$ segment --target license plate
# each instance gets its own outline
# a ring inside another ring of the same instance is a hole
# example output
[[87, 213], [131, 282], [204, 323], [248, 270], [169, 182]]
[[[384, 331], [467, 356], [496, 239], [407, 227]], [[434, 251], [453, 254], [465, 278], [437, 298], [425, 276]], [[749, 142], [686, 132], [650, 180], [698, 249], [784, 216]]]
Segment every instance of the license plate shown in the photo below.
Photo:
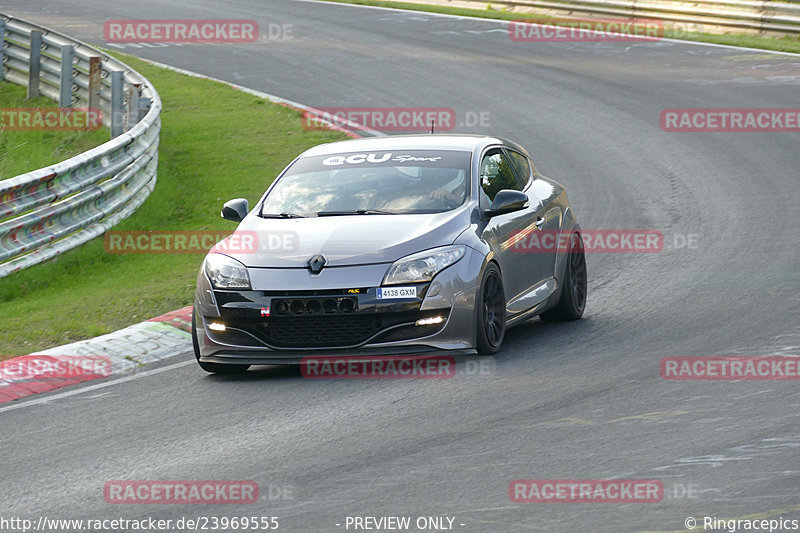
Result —
[[416, 287], [393, 287], [389, 288], [377, 288], [377, 299], [393, 299], [416, 298], [417, 296]]

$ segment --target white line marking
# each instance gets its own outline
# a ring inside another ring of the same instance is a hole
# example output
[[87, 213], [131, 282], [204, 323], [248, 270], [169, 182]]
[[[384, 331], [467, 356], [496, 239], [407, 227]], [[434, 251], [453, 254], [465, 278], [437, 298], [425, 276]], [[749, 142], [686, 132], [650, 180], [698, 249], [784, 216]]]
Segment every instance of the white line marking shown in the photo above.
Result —
[[196, 360], [188, 360], [168, 366], [146, 371], [105, 382], [89, 386], [37, 398], [29, 401], [21, 400], [20, 403], [14, 403], [0, 408], [0, 413], [30, 406], [37, 405], [64, 398], [108, 387], [164, 372], [192, 364], [196, 364]]
[[[426, 15], [465, 20], [473, 20], [498, 23], [509, 25], [512, 21], [506, 20], [477, 17], [466, 15], [458, 15], [418, 10], [379, 6], [371, 6], [347, 3], [345, 2], [333, 2], [325, 0], [293, 0], [297, 2], [313, 3], [337, 6], [345, 6], [368, 9], [372, 9], [394, 11], [418, 14], [422, 13]], [[800, 57], [800, 54], [796, 53], [745, 47], [715, 43], [667, 38], [659, 38], [657, 42], [668, 42], [692, 45], [719, 47], [737, 50], [751, 51], [786, 55]], [[609, 32], [590, 30], [596, 33], [607, 34]], [[439, 4], [420, 4], [435, 7]], [[634, 35], [630, 37], [637, 37], [646, 38], [646, 36], [638, 36]], [[544, 24], [539, 24], [533, 23], [539, 26]]]

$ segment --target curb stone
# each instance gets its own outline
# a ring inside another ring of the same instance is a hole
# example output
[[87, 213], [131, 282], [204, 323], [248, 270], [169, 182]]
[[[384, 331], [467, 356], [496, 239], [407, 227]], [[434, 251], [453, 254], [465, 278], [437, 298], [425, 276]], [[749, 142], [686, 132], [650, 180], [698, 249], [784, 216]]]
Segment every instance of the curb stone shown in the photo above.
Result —
[[[89, 380], [103, 378], [125, 372], [147, 364], [192, 351], [192, 344], [190, 331], [192, 306], [188, 306], [111, 333], [0, 362], [0, 404], [37, 394], [48, 392]], [[48, 368], [52, 369], [57, 363], [69, 359], [82, 360], [102, 361], [102, 372], [71, 372], [67, 375], [48, 376]], [[24, 375], [19, 377], [20, 368], [25, 368]]]

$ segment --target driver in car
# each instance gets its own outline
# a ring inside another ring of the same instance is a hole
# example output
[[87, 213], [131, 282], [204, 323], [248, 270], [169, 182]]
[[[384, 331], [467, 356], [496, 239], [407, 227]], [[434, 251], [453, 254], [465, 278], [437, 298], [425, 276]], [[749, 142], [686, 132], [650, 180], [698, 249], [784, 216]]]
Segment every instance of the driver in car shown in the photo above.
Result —
[[449, 185], [459, 176], [459, 169], [448, 168], [422, 167], [419, 174], [422, 184], [426, 189], [430, 196], [442, 202], [446, 208], [452, 208], [456, 207], [462, 203], [464, 199], [464, 187], [459, 187], [460, 193], [453, 192], [445, 188]]

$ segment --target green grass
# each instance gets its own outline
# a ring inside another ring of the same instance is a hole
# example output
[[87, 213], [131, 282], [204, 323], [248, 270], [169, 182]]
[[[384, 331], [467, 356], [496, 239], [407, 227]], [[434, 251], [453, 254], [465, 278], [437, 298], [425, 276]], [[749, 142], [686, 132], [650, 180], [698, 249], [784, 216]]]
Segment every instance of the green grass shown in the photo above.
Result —
[[[487, 18], [502, 20], [524, 20], [559, 25], [559, 19], [551, 16], [526, 13], [517, 13], [488, 8], [484, 10], [480, 9], [475, 9], [411, 3], [388, 0], [325, 0], [330, 2], [395, 8], [427, 12], [441, 13], [454, 15]], [[740, 34], [731, 34], [689, 33], [685, 31], [673, 31], [665, 28], [663, 38], [675, 38], [683, 40], [704, 42], [759, 49], [796, 53], [800, 53], [800, 36], [770, 37], [763, 37]], [[485, 2], [490, 7], [491, 2]]]
[[[134, 215], [116, 226], [115, 230], [234, 230], [236, 224], [220, 219], [219, 212], [223, 202], [231, 198], [244, 197], [254, 203], [278, 173], [300, 152], [313, 145], [345, 138], [343, 132], [303, 130], [299, 111], [271, 103], [219, 83], [178, 74], [120, 54], [115, 54], [148, 78], [160, 93], [163, 104], [157, 185], [153, 193]], [[0, 280], [0, 357], [24, 354], [106, 333], [166, 312], [191, 304], [197, 272], [202, 261], [203, 254], [111, 254], [105, 252], [101, 237], [44, 264], [25, 269]]]
[[[0, 180], [8, 178], [65, 160], [101, 144], [109, 140], [109, 131], [106, 127], [92, 131], [0, 131]], [[26, 99], [26, 88], [5, 82], [0, 82], [0, 109], [21, 108], [55, 108], [57, 104], [43, 97], [32, 99]]]

